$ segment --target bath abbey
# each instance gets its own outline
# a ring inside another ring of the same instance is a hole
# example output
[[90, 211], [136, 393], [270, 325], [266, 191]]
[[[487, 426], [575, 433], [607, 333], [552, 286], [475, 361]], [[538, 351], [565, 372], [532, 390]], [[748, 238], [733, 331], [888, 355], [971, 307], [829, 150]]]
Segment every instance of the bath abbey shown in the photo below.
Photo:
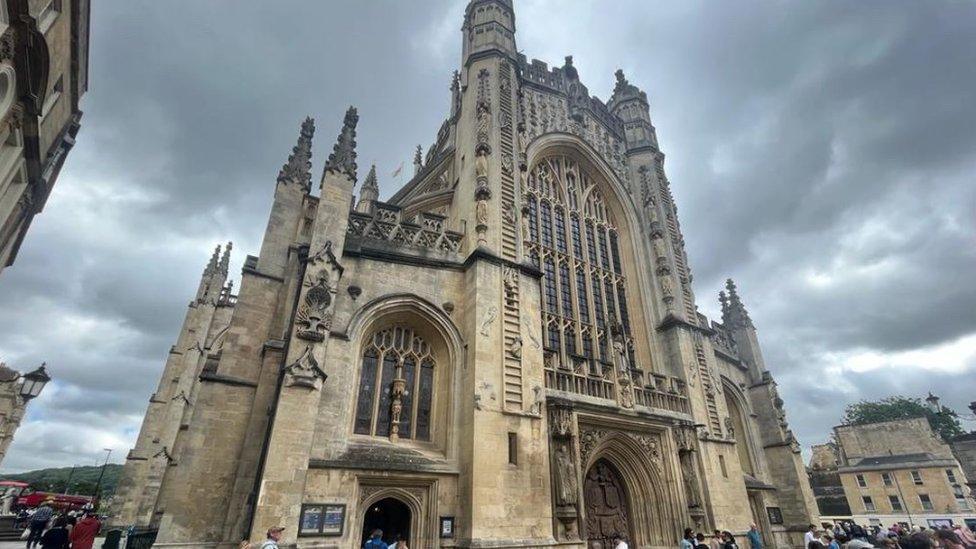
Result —
[[280, 544], [292, 547], [360, 547], [372, 530], [381, 529], [386, 542], [401, 536], [411, 548], [609, 547], [617, 535], [634, 548], [677, 547], [684, 527], [742, 533], [755, 523], [767, 547], [801, 546], [807, 525], [817, 520], [815, 500], [775, 382], [764, 361], [756, 329], [732, 280], [721, 293], [722, 322], [699, 314], [683, 237], [646, 96], [619, 71], [608, 101], [591, 96], [570, 56], [558, 68], [517, 53], [513, 0], [470, 0], [462, 24], [462, 56], [451, 86], [450, 108], [429, 150], [417, 152], [412, 179], [382, 201], [375, 169], [357, 165], [357, 109], [326, 125], [331, 151], [317, 184], [312, 186], [314, 121], [306, 119], [276, 181], [269, 181], [270, 214], [259, 253], [247, 256], [236, 291], [228, 281], [231, 246], [215, 252], [202, 275], [126, 463], [113, 522], [158, 530], [157, 547], [236, 547], [244, 538], [259, 543], [271, 527], [283, 527]]

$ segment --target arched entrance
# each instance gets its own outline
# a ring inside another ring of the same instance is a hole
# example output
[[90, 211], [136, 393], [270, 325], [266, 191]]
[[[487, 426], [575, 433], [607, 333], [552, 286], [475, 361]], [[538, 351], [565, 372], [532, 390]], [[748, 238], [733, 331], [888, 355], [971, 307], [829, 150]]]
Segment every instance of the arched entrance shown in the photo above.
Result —
[[404, 502], [392, 497], [388, 497], [375, 502], [366, 509], [363, 519], [363, 527], [360, 541], [364, 544], [374, 530], [379, 529], [383, 532], [383, 541], [389, 544], [397, 540], [398, 536], [409, 543], [410, 537], [411, 513], [409, 508]]
[[633, 531], [630, 521], [631, 515], [625, 486], [617, 469], [607, 459], [599, 459], [593, 465], [585, 477], [584, 486], [584, 501], [586, 516], [586, 537], [589, 547], [593, 549], [611, 549], [613, 536], [620, 535], [629, 541], [633, 541]]

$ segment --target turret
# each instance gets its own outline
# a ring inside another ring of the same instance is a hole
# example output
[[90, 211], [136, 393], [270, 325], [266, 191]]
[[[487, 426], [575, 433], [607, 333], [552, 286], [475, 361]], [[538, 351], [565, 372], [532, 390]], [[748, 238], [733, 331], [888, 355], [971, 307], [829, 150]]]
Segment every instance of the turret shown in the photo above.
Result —
[[314, 131], [314, 120], [307, 116], [302, 124], [297, 142], [277, 177], [274, 198], [269, 219], [263, 239], [257, 265], [257, 271], [265, 275], [281, 277], [285, 274], [290, 248], [297, 238], [300, 222], [303, 216], [303, 206], [310, 189], [311, 175], [311, 148]]
[[719, 297], [722, 307], [723, 324], [730, 331], [739, 351], [740, 356], [748, 365], [750, 374], [755, 381], [759, 381], [766, 370], [756, 330], [749, 315], [738, 294], [736, 285], [732, 279], [727, 279], [726, 284], [726, 292], [720, 292]]
[[355, 107], [349, 107], [344, 117], [343, 127], [324, 168], [322, 179], [323, 183], [328, 172], [341, 172], [346, 174], [351, 180], [355, 181], [357, 168], [356, 159], [356, 126], [358, 122], [358, 114]]
[[415, 154], [413, 162], [414, 168], [414, 175], [419, 174], [423, 167], [422, 146], [418, 144], [416, 148]]
[[611, 112], [621, 119], [624, 123], [624, 131], [628, 152], [647, 147], [657, 150], [658, 144], [655, 130], [651, 122], [649, 111], [649, 105], [646, 93], [628, 82], [622, 70], [618, 69], [615, 73], [616, 83], [612, 96], [607, 105]]
[[195, 300], [196, 303], [202, 303], [216, 300], [227, 276], [227, 266], [224, 261], [229, 262], [229, 255], [231, 247], [229, 242], [223, 257], [221, 259], [221, 245], [216, 246], [202, 274]]
[[373, 164], [360, 189], [359, 200], [355, 210], [364, 213], [369, 213], [372, 209], [374, 204], [378, 199], [379, 191], [376, 172], [376, 166]]
[[515, 39], [515, 18], [512, 0], [471, 0], [466, 9], [462, 29], [464, 38], [462, 52], [462, 64], [466, 67], [474, 60], [485, 55], [498, 54], [504, 55], [514, 59], [517, 54]]

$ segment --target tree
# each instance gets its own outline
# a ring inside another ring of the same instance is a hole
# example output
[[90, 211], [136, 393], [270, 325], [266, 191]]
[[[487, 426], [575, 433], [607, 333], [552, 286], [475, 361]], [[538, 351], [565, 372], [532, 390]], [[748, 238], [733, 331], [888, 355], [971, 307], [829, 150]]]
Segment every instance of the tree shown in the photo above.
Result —
[[901, 396], [892, 396], [876, 401], [868, 401], [864, 400], [848, 406], [842, 419], [843, 424], [858, 425], [903, 419], [923, 417], [927, 419], [930, 426], [942, 439], [947, 441], [951, 438], [965, 433], [954, 410], [943, 406], [939, 412], [933, 412], [920, 399]]

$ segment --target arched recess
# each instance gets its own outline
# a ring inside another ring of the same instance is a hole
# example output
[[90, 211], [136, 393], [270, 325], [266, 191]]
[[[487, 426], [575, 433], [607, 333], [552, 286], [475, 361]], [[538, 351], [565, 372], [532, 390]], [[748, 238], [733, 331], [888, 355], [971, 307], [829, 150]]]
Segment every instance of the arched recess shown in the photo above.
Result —
[[430, 352], [436, 364], [433, 383], [435, 387], [432, 406], [431, 435], [429, 441], [417, 441], [410, 439], [401, 439], [397, 443], [436, 451], [451, 459], [456, 454], [454, 440], [458, 401], [453, 395], [459, 394], [457, 369], [464, 363], [464, 343], [458, 328], [443, 310], [422, 297], [409, 293], [399, 293], [383, 296], [369, 301], [353, 314], [345, 332], [353, 343], [356, 371], [350, 397], [352, 401], [349, 425], [350, 436], [371, 436], [353, 434], [356, 408], [361, 378], [364, 352], [377, 332], [394, 327], [408, 327], [421, 337], [430, 348]]
[[[424, 547], [424, 541], [430, 538], [428, 522], [423, 519], [428, 515], [425, 508], [425, 503], [415, 494], [405, 488], [389, 487], [370, 492], [366, 498], [361, 500], [357, 513], [353, 531], [356, 537], [363, 529], [365, 513], [370, 507], [385, 499], [394, 499], [406, 505], [410, 513], [410, 533], [407, 547]], [[357, 548], [361, 543], [357, 543]]]
[[[603, 460], [611, 464], [624, 483], [628, 509], [630, 513], [630, 545], [634, 547], [652, 546], [675, 546], [679, 540], [674, 526], [682, 523], [683, 517], [677, 510], [677, 499], [673, 490], [668, 490], [669, 483], [666, 471], [667, 466], [662, 457], [653, 455], [646, 446], [638, 443], [631, 435], [621, 432], [615, 432], [607, 435], [591, 449], [582, 469], [583, 480], [594, 465]], [[586, 505], [584, 500], [582, 523], [586, 524]], [[655, 447], [661, 452], [661, 444], [655, 443]]]
[[527, 146], [529, 173], [542, 161], [548, 158], [561, 155], [571, 157], [596, 181], [602, 194], [608, 213], [616, 225], [623, 265], [626, 293], [628, 297], [630, 320], [634, 345], [636, 365], [646, 373], [653, 371], [663, 373], [653, 365], [664, 364], [663, 355], [653, 347], [655, 326], [659, 317], [655, 312], [657, 308], [656, 289], [652, 271], [648, 266], [653, 264], [648, 238], [642, 232], [639, 211], [626, 182], [621, 181], [602, 157], [587, 143], [575, 135], [563, 133], [548, 133], [538, 137]]
[[722, 376], [723, 392], [726, 402], [726, 407], [729, 413], [726, 430], [731, 426], [734, 435], [737, 454], [743, 472], [754, 477], [759, 477], [759, 463], [756, 443], [754, 439], [750, 420], [750, 407], [748, 401], [739, 388], [731, 380]]

